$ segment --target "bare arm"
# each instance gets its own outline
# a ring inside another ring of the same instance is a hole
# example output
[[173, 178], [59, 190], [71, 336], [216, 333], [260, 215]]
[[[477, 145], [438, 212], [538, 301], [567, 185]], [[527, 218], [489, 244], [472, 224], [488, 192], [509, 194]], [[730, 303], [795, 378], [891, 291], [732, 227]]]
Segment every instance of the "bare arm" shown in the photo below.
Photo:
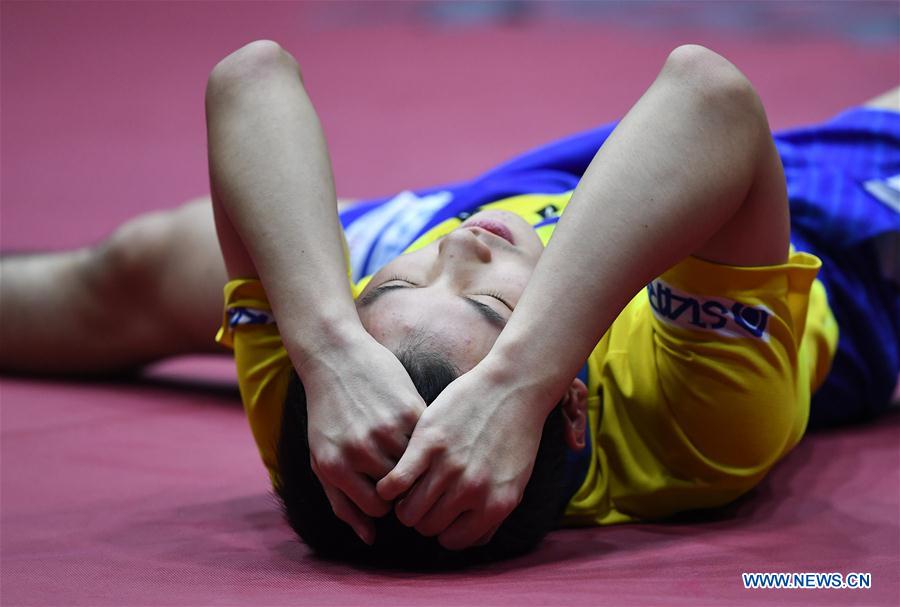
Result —
[[398, 516], [408, 524], [440, 529], [440, 543], [456, 549], [485, 541], [518, 502], [531, 473], [543, 423], [605, 331], [635, 293], [655, 277], [688, 255], [731, 265], [779, 264], [787, 259], [789, 219], [782, 171], [760, 102], [748, 81], [726, 60], [702, 47], [688, 46], [674, 50], [655, 81], [618, 126], [587, 169], [510, 320], [487, 357], [471, 371], [453, 382], [423, 414], [403, 458], [377, 488], [384, 499], [392, 499], [413, 486], [445, 486], [445, 492], [397, 506]]
[[413, 427], [425, 405], [398, 359], [365, 331], [360, 321], [350, 291], [330, 164], [320, 124], [302, 83], [296, 61], [273, 41], [253, 42], [225, 58], [212, 70], [206, 92], [210, 177], [217, 232], [230, 277], [259, 277], [277, 321], [279, 334], [306, 391], [312, 465], [338, 517], [352, 526], [363, 540], [371, 543], [375, 531], [368, 517], [385, 515], [390, 506], [375, 493], [374, 482], [390, 470], [404, 450]]
[[559, 396], [626, 303], [652, 279], [688, 255], [723, 264], [749, 266], [780, 264], [788, 258], [789, 216], [783, 173], [762, 106], [748, 80], [727, 60], [700, 46], [683, 46], [672, 52], [655, 82], [629, 112], [593, 160], [575, 192], [510, 321], [491, 352], [491, 361], [535, 371], [534, 378], [552, 396]]
[[210, 177], [216, 220], [229, 277], [260, 277], [279, 323], [279, 329], [293, 361], [300, 367], [325, 344], [341, 345], [363, 331], [354, 307], [348, 282], [330, 163], [319, 121], [301, 82], [299, 68], [293, 58], [273, 41], [255, 41], [227, 57], [214, 68], [206, 92]]

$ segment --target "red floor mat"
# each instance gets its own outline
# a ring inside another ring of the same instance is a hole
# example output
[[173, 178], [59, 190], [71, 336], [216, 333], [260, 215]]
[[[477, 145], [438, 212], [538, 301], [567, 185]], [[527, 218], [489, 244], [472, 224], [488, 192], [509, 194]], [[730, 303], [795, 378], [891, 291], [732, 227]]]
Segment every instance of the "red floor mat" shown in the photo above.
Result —
[[[236, 396], [226, 389], [204, 390], [196, 385], [148, 384], [105, 386], [6, 380], [2, 383], [3, 491], [2, 563], [3, 605], [479, 605], [615, 605], [830, 604], [897, 605], [898, 511], [900, 414], [882, 419], [877, 425], [810, 436], [746, 499], [710, 520], [552, 532], [538, 552], [516, 560], [453, 575], [372, 572], [316, 560], [294, 538], [275, 508]], [[871, 572], [871, 590], [744, 590], [741, 572]]]
[[[297, 56], [329, 137], [339, 193], [361, 197], [467, 177], [529, 146], [614, 118], [646, 87], [669, 50], [682, 42], [703, 42], [732, 59], [757, 84], [775, 128], [821, 119], [897, 84], [900, 68], [896, 32], [883, 35], [865, 19], [876, 2], [827, 14], [822, 26], [793, 34], [741, 4], [743, 24], [728, 24], [716, 8], [702, 21], [678, 19], [669, 27], [615, 12], [510, 17], [511, 21], [449, 26], [415, 4], [287, 3], [72, 3], [2, 2], [0, 244], [5, 249], [77, 246], [96, 239], [135, 213], [174, 205], [207, 191], [202, 94], [208, 70], [227, 52], [255, 38], [275, 38]], [[2, 408], [2, 601], [4, 605], [590, 604], [899, 604], [900, 416], [889, 416], [875, 425], [808, 437], [749, 498], [711, 520], [556, 532], [536, 554], [511, 562], [453, 575], [386, 574], [319, 562], [292, 538], [267, 493], [266, 478], [242, 416], [227, 361], [192, 360], [169, 367], [162, 380], [114, 386], [1, 379]], [[871, 590], [744, 591], [739, 574], [750, 571], [871, 572]], [[876, 30], [871, 38], [850, 37], [836, 20], [855, 20]], [[784, 3], [788, 12], [807, 3]]]

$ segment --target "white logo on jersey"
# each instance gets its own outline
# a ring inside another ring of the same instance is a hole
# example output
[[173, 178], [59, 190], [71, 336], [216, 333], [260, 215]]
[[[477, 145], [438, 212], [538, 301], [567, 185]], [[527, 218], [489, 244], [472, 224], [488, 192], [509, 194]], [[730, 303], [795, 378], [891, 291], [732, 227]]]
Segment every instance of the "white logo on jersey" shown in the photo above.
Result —
[[656, 317], [665, 322], [682, 328], [712, 331], [722, 336], [732, 338], [751, 337], [767, 341], [769, 337], [767, 326], [772, 312], [764, 306], [751, 306], [725, 298], [695, 296], [679, 291], [660, 279], [656, 279], [647, 286], [648, 299]]

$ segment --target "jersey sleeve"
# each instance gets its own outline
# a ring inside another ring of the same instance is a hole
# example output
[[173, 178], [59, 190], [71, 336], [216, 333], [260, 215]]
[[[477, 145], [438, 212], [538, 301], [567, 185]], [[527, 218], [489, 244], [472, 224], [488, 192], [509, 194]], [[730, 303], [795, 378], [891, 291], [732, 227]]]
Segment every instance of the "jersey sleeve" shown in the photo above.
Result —
[[834, 348], [825, 341], [812, 348], [803, 346], [812, 298], [819, 299], [813, 285], [821, 263], [815, 256], [793, 252], [786, 264], [763, 267], [732, 267], [690, 258], [665, 273], [647, 288], [660, 394], [665, 416], [670, 422], [675, 445], [691, 454], [683, 465], [676, 460], [672, 471], [687, 476], [708, 471], [713, 479], [721, 475], [754, 478], [772, 465], [798, 442], [807, 424], [811, 391], [818, 380], [813, 376], [815, 367], [830, 359]]
[[233, 350], [240, 392], [246, 416], [262, 460], [268, 471], [273, 485], [278, 485], [277, 460], [277, 447], [280, 431], [283, 403], [292, 372], [292, 365], [284, 347], [261, 281], [254, 279], [229, 280], [224, 289], [224, 309], [222, 323], [216, 337], [217, 342]]
[[826, 373], [837, 342], [837, 328], [816, 275], [822, 262], [812, 255], [792, 252], [786, 264], [761, 267], [734, 267], [688, 258], [666, 272], [633, 299], [607, 333], [600, 361], [593, 361], [599, 375], [597, 415], [593, 436], [597, 445], [594, 486], [585, 485], [573, 500], [569, 513], [599, 523], [664, 517], [683, 510], [721, 506], [755, 486], [769, 469], [800, 440], [808, 420], [810, 392]]
[[[283, 343], [269, 302], [262, 284], [257, 278], [231, 280], [224, 286], [224, 306], [222, 322], [215, 339], [220, 344], [233, 350], [239, 387], [243, 405], [258, 450], [274, 487], [279, 485], [277, 458], [284, 402], [293, 372], [293, 367]], [[350, 277], [350, 267], [348, 261], [347, 272], [354, 300], [368, 281], [370, 276], [354, 284]], [[350, 258], [345, 238], [344, 243], [345, 260]]]

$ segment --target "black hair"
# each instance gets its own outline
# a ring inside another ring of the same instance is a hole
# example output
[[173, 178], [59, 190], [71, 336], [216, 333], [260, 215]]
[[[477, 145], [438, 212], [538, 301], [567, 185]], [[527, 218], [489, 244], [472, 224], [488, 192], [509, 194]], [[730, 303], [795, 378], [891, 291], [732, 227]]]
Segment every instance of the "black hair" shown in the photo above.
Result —
[[[444, 549], [435, 538], [428, 538], [399, 522], [393, 512], [375, 520], [376, 538], [372, 547], [361, 541], [350, 527], [335, 516], [325, 493], [310, 464], [305, 391], [295, 372], [290, 382], [284, 406], [278, 450], [280, 485], [275, 489], [288, 522], [302, 540], [320, 556], [388, 567], [454, 567], [512, 557], [527, 552], [538, 544], [545, 534], [557, 526], [566, 504], [564, 473], [566, 449], [563, 437], [565, 420], [558, 405], [547, 418], [532, 473], [521, 502], [506, 519], [488, 544], [455, 552]], [[429, 351], [420, 343], [396, 353], [424, 400], [429, 405], [459, 373], [442, 355]]]

